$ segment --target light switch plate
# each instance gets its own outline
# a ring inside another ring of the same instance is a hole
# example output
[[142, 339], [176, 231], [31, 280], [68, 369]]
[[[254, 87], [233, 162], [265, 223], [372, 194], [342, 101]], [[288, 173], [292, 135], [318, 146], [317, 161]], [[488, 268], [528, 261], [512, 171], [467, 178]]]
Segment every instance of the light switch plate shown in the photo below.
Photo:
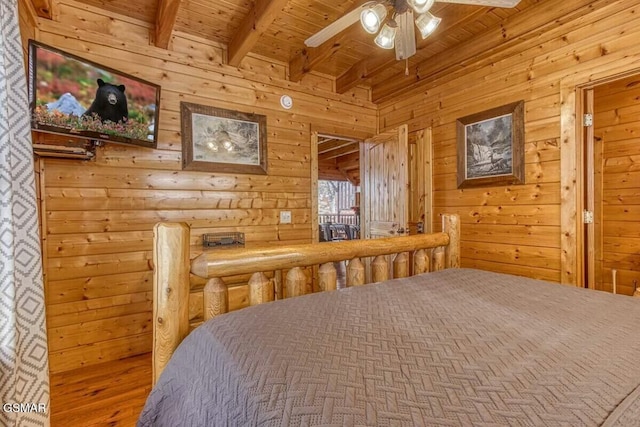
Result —
[[280, 223], [283, 224], [290, 224], [292, 221], [291, 211], [280, 211]]

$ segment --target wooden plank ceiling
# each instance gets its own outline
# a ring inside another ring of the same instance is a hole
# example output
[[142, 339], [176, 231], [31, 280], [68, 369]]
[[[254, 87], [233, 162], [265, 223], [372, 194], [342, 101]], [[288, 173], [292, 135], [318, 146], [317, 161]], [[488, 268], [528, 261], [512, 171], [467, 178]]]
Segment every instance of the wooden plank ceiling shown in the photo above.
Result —
[[359, 152], [359, 141], [328, 136], [324, 137], [320, 136], [318, 142], [318, 155], [319, 167], [318, 178], [322, 180], [350, 181], [355, 186], [360, 185]]
[[[490, 40], [474, 49], [474, 41], [489, 29], [501, 27], [506, 38], [509, 29], [508, 22], [540, 0], [523, 0], [514, 8], [500, 8], [438, 2], [430, 10], [443, 19], [436, 32], [425, 40], [418, 40], [418, 52], [407, 61], [396, 61], [393, 50], [384, 50], [374, 45], [373, 36], [368, 34], [356, 23], [317, 48], [305, 48], [304, 40], [340, 17], [346, 12], [362, 4], [363, 0], [111, 0], [80, 0], [88, 4], [147, 22], [153, 26], [155, 45], [171, 50], [171, 35], [176, 31], [203, 37], [226, 45], [229, 65], [238, 65], [244, 56], [250, 52], [289, 65], [290, 80], [298, 81], [308, 72], [313, 71], [336, 77], [336, 92], [343, 93], [356, 86], [371, 87], [373, 101], [383, 100], [405, 91], [418, 81], [435, 77], [454, 57], [458, 64], [463, 64], [465, 60], [495, 48], [501, 43], [500, 39]], [[42, 17], [51, 17], [51, 0], [32, 0]]]

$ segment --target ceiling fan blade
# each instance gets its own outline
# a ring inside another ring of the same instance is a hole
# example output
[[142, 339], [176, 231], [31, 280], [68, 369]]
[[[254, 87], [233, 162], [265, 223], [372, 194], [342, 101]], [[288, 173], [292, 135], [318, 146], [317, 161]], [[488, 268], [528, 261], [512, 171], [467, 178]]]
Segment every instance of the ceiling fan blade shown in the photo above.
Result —
[[413, 13], [410, 9], [403, 13], [395, 16], [395, 20], [398, 26], [395, 41], [395, 51], [397, 60], [403, 60], [412, 56], [416, 53], [416, 47], [415, 30]]
[[308, 38], [304, 42], [307, 47], [318, 47], [329, 39], [347, 28], [356, 22], [360, 20], [360, 16], [363, 10], [370, 6], [380, 2], [376, 1], [367, 1], [367, 2], [347, 13], [332, 23]]
[[436, 0], [437, 2], [465, 4], [481, 6], [499, 7], [506, 8], [512, 8], [516, 6], [521, 0]]

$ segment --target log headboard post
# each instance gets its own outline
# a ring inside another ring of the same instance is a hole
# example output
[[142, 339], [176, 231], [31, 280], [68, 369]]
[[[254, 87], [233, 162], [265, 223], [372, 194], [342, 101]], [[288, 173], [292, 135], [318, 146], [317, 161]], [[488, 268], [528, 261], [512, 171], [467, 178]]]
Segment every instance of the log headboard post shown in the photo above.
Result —
[[443, 232], [449, 234], [449, 243], [445, 248], [445, 268], [456, 268], [460, 267], [460, 237], [459, 216], [455, 214], [443, 214], [442, 218], [443, 224], [442, 226]]
[[153, 384], [155, 384], [174, 351], [189, 332], [189, 317], [188, 300], [190, 288], [189, 275], [190, 265], [189, 250], [190, 234], [188, 225], [183, 223], [160, 223], [155, 225], [154, 234], [153, 261], [154, 265], [153, 284]]
[[[273, 280], [269, 280], [264, 272], [274, 272], [279, 298], [283, 297], [283, 283], [286, 291], [284, 296], [291, 297], [307, 293], [306, 276], [301, 269], [311, 266], [322, 265], [319, 271], [321, 289], [326, 290], [336, 289], [336, 272], [333, 262], [349, 260], [346, 284], [352, 286], [365, 284], [364, 268], [360, 260], [364, 257], [376, 257], [379, 266], [375, 281], [389, 278], [389, 266], [383, 256], [396, 255], [393, 269], [394, 277], [405, 277], [410, 274], [407, 253], [414, 253], [414, 274], [460, 266], [460, 232], [458, 215], [442, 215], [443, 231], [438, 233], [375, 239], [364, 242], [360, 240], [336, 242], [233, 249], [221, 251], [204, 251], [192, 260], [190, 255], [190, 227], [183, 223], [159, 223], [154, 228], [153, 263], [153, 385], [156, 383], [174, 351], [190, 331], [190, 318], [194, 326], [201, 321], [238, 308], [238, 301], [231, 308], [227, 286], [224, 281], [230, 277], [236, 297], [242, 288], [246, 286], [250, 305], [273, 300]], [[248, 282], [237, 283], [238, 276], [252, 274]], [[431, 248], [433, 251], [433, 264], [429, 266]], [[288, 270], [285, 280], [282, 276], [282, 270]], [[203, 290], [199, 286], [206, 282]]]

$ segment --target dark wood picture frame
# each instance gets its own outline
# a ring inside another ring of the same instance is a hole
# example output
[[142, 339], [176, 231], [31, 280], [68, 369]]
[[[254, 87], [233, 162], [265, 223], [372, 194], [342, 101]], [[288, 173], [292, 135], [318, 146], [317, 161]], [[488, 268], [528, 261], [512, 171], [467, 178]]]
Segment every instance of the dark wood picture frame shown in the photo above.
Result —
[[519, 101], [457, 119], [457, 188], [463, 188], [496, 185], [503, 185], [524, 184], [524, 101]]
[[247, 113], [185, 102], [181, 102], [182, 158], [182, 170], [250, 174], [267, 174], [267, 139], [266, 116], [257, 114]]

